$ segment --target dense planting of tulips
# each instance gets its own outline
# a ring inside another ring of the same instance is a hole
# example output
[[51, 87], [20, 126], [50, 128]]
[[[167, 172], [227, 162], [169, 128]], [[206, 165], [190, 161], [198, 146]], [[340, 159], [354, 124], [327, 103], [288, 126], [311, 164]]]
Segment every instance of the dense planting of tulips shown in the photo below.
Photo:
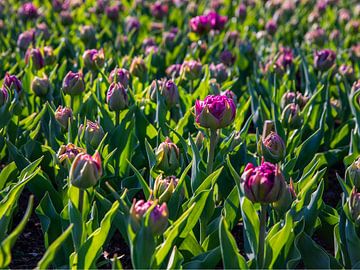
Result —
[[[32, 1], [0, 0], [0, 268], [18, 268], [20, 244], [25, 230], [32, 232], [37, 221], [41, 227], [41, 241], [44, 251], [36, 260], [25, 262], [27, 267], [84, 269], [95, 268], [175, 269], [202, 268], [251, 269], [272, 268], [360, 268], [360, 5], [357, 1], [335, 0], [213, 0], [209, 1], [171, 0], [146, 1], [142, 0], [60, 0]], [[35, 246], [30, 240], [21, 245]]]

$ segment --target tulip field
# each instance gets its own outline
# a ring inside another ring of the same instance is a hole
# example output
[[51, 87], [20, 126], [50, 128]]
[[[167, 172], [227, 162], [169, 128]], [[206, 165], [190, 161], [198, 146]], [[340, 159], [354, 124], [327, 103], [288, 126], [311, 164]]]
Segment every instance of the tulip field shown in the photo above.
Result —
[[0, 269], [321, 269], [360, 269], [360, 2], [354, 0], [34, 0], [0, 0]]

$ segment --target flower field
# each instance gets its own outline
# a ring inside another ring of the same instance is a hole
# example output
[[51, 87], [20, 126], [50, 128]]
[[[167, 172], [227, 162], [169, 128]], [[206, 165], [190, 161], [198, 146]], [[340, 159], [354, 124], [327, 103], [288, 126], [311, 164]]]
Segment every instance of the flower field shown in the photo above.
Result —
[[360, 269], [360, 2], [351, 0], [159, 0], [155, 1], [135, 0], [51, 0], [39, 1], [0, 0], [0, 268], [22, 269], [215, 269], [339, 269]]

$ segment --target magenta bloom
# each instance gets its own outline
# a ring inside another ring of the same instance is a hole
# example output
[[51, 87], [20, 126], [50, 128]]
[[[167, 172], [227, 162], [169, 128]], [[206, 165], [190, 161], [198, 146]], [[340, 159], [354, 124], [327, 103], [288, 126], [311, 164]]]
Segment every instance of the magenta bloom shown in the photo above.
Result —
[[205, 16], [207, 17], [210, 24], [211, 29], [216, 30], [222, 30], [224, 27], [227, 21], [227, 17], [226, 16], [222, 16], [217, 13], [213, 11], [211, 11]]
[[284, 48], [284, 47], [280, 49], [280, 54], [276, 62], [277, 65], [285, 69], [287, 67], [291, 66], [293, 62], [293, 53], [291, 49], [289, 48]]
[[210, 22], [208, 17], [203, 15], [199, 16], [197, 16], [191, 19], [190, 22], [189, 21], [191, 31], [196, 33], [201, 34], [207, 33], [210, 29]]
[[267, 203], [271, 203], [275, 202], [279, 200], [286, 187], [285, 180], [278, 167], [278, 166], [268, 162], [263, 162], [260, 166], [256, 167], [252, 164], [248, 163], [241, 178], [244, 189], [245, 194], [252, 202]]
[[157, 19], [161, 19], [165, 17], [168, 13], [168, 6], [160, 1], [157, 1], [151, 5], [150, 8], [152, 16], [156, 18]]
[[34, 19], [38, 17], [38, 11], [35, 5], [31, 2], [26, 2], [20, 7], [19, 12], [20, 17], [24, 19]]
[[89, 50], [86, 50], [83, 55], [83, 58], [85, 67], [86, 67], [91, 70], [97, 70], [97, 68], [99, 68], [103, 67], [105, 61], [104, 50], [102, 49], [99, 50], [93, 49]]
[[18, 93], [20, 93], [22, 90], [22, 84], [20, 80], [14, 75], [11, 75], [7, 72], [5, 75], [4, 82], [3, 84], [9, 89], [13, 89]]
[[272, 19], [270, 19], [266, 24], [265, 28], [268, 34], [272, 35], [276, 33], [277, 29], [277, 25], [276, 21], [275, 21]]
[[107, 16], [110, 20], [116, 21], [119, 17], [120, 7], [117, 5], [113, 5], [115, 6], [106, 7], [105, 11]]
[[195, 104], [195, 109], [196, 123], [202, 127], [213, 129], [213, 130], [223, 128], [231, 124], [235, 118], [236, 112], [236, 107], [233, 100], [224, 95], [208, 95], [203, 101], [197, 100]]
[[336, 53], [333, 51], [329, 49], [323, 49], [325, 50], [316, 51], [314, 55], [314, 67], [319, 70], [322, 71], [326, 71], [331, 68], [334, 64], [336, 59]]

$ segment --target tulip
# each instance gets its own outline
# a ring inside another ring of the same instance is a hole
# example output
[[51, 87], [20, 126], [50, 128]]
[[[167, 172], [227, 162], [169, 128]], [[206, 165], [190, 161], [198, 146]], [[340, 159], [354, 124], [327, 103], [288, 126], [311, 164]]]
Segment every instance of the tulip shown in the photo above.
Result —
[[73, 23], [73, 18], [71, 14], [68, 10], [64, 10], [60, 12], [60, 18], [61, 24], [65, 26], [70, 25]]
[[139, 78], [142, 82], [145, 79], [147, 71], [147, 69], [146, 65], [144, 61], [141, 57], [135, 57], [132, 62], [130, 67], [130, 71], [131, 75], [132, 75]]
[[26, 20], [30, 19], [34, 19], [38, 17], [38, 11], [35, 5], [31, 2], [25, 2], [19, 9], [19, 15], [22, 19]]
[[299, 108], [303, 108], [305, 106], [309, 99], [309, 97], [303, 96], [302, 93], [298, 92], [294, 93], [295, 92], [286, 92], [283, 96], [281, 100], [281, 108], [283, 109], [288, 105], [294, 103], [298, 104], [301, 107]]
[[176, 171], [177, 168], [179, 168], [180, 151], [176, 144], [172, 143], [172, 141], [167, 137], [164, 142], [161, 143], [158, 147], [155, 152], [156, 158], [156, 164], [155, 168], [163, 172], [168, 175]]
[[82, 190], [95, 186], [102, 175], [102, 171], [101, 158], [98, 152], [94, 152], [96, 153], [92, 156], [85, 153], [79, 153], [75, 158], [71, 166], [69, 174], [69, 178], [72, 185]]
[[243, 187], [244, 187], [245, 194], [248, 199], [255, 203], [260, 203], [265, 204], [277, 202], [281, 197], [286, 187], [285, 180], [278, 166], [268, 162], [262, 162], [261, 166], [255, 167], [252, 163], [248, 163], [241, 177]]
[[99, 50], [93, 49], [89, 50], [86, 50], [83, 55], [83, 58], [85, 67], [91, 70], [95, 71], [99, 68], [103, 67], [105, 60], [104, 53], [103, 49]]
[[160, 1], [156, 1], [156, 2], [150, 5], [150, 10], [153, 17], [160, 20], [167, 16], [168, 12], [168, 6]]
[[305, 35], [305, 39], [311, 44], [313, 43], [319, 46], [323, 45], [326, 39], [326, 34], [325, 30], [319, 27], [309, 32]]
[[127, 92], [123, 85], [120, 82], [118, 83], [113, 82], [110, 86], [107, 93], [107, 97], [106, 100], [110, 110], [118, 112], [128, 107], [129, 100]]
[[212, 63], [211, 65], [210, 63], [209, 69], [211, 77], [216, 79], [217, 82], [221, 83], [227, 80], [228, 76], [226, 68], [224, 64], [222, 63], [216, 65]]
[[202, 65], [200, 62], [193, 60], [189, 60], [191, 61], [186, 61], [182, 64], [180, 73], [183, 74], [186, 79], [192, 81], [200, 78], [202, 73]]
[[213, 11], [211, 11], [206, 15], [210, 24], [211, 29], [216, 30], [222, 30], [224, 27], [227, 21], [227, 17], [225, 16], [221, 16], [217, 13]]
[[155, 198], [159, 200], [159, 203], [168, 202], [170, 199], [178, 183], [179, 179], [174, 176], [171, 176], [163, 177], [163, 175], [159, 175], [155, 180], [153, 194]]
[[65, 77], [63, 81], [62, 87], [64, 94], [67, 94], [72, 96], [79, 95], [85, 90], [85, 84], [83, 78], [83, 76], [81, 72], [75, 73], [71, 71], [69, 71]]
[[114, 68], [116, 69], [112, 70], [109, 76], [109, 79], [110, 83], [116, 82], [117, 83], [121, 83], [125, 88], [128, 87], [129, 82], [130, 78], [130, 74], [129, 71], [123, 68]]
[[360, 193], [358, 193], [356, 188], [354, 187], [351, 193], [349, 200], [349, 206], [350, 214], [352, 219], [355, 224], [359, 226], [360, 224]]
[[347, 174], [352, 183], [356, 188], [356, 189], [360, 189], [360, 157], [359, 157], [348, 167], [347, 172]]
[[190, 28], [190, 30], [198, 34], [202, 34], [207, 33], [210, 29], [210, 25], [209, 18], [206, 16], [197, 16], [189, 20]]
[[265, 28], [268, 34], [270, 35], [274, 35], [276, 33], [277, 29], [277, 24], [275, 20], [271, 19], [266, 23], [266, 24]]
[[355, 80], [355, 75], [353, 67], [349, 65], [342, 64], [339, 68], [338, 70], [339, 74], [345, 78], [349, 81], [351, 82]]
[[[99, 123], [87, 120], [85, 129], [84, 134], [84, 138], [86, 143], [90, 145], [94, 148], [97, 148], [99, 145], [104, 136], [105, 135], [103, 130]], [[79, 138], [83, 132], [84, 126], [82, 123], [79, 128], [78, 134]]]
[[247, 9], [245, 4], [243, 3], [241, 3], [238, 8], [237, 11], [237, 16], [241, 22], [245, 21], [247, 14]]
[[280, 66], [282, 69], [286, 69], [288, 67], [292, 65], [293, 61], [293, 53], [291, 49], [282, 47], [280, 50], [280, 56], [279, 54], [277, 61], [276, 59], [276, 64]]
[[8, 93], [6, 89], [2, 87], [1, 89], [0, 87], [0, 107], [4, 105], [7, 101], [8, 97]]
[[171, 50], [174, 48], [175, 42], [176, 34], [172, 32], [164, 32], [163, 35], [163, 42], [165, 46], [166, 49]]
[[300, 113], [300, 108], [298, 104], [290, 103], [292, 104], [288, 104], [284, 109], [281, 118], [282, 124], [286, 127], [284, 128], [292, 129], [296, 129], [300, 127], [302, 123], [302, 117]]
[[266, 161], [273, 163], [277, 163], [281, 161], [285, 157], [286, 153], [286, 147], [284, 142], [280, 136], [276, 133], [274, 132], [270, 132], [266, 137], [261, 139], [259, 143], [259, 151]]
[[178, 89], [176, 85], [172, 80], [168, 80], [162, 89], [161, 93], [165, 98], [165, 102], [168, 108], [170, 108], [177, 105], [179, 100], [179, 94]]
[[230, 31], [226, 33], [225, 38], [226, 43], [232, 46], [236, 45], [239, 39], [239, 33], [236, 31]]
[[105, 11], [107, 16], [110, 20], [115, 21], [119, 18], [120, 8], [120, 6], [118, 5], [112, 5], [114, 6], [106, 7]]
[[67, 130], [68, 126], [69, 119], [72, 120], [72, 116], [73, 117], [71, 108], [66, 107], [62, 107], [61, 105], [56, 109], [55, 114], [55, 118], [59, 124], [60, 124], [63, 129]]
[[62, 163], [65, 161], [69, 161], [70, 163], [71, 164], [74, 160], [78, 154], [82, 153], [86, 153], [85, 149], [78, 147], [75, 145], [71, 143], [69, 143], [69, 144], [61, 146], [58, 151], [57, 156], [61, 164]]
[[[132, 206], [130, 210], [130, 223], [133, 231], [137, 232], [144, 223], [143, 222], [144, 218], [149, 214], [149, 222], [149, 226], [152, 232], [155, 236], [160, 235], [165, 231], [168, 225], [168, 220], [169, 212], [166, 203], [161, 204], [163, 205], [158, 205], [157, 202], [149, 201], [146, 202], [142, 200], [137, 201], [134, 199]], [[156, 204], [154, 208], [153, 204]], [[150, 213], [147, 212], [151, 211]]]
[[140, 28], [140, 24], [139, 20], [135, 17], [127, 17], [125, 21], [125, 28], [127, 33], [133, 32], [137, 32]]
[[326, 71], [331, 68], [334, 64], [336, 59], [336, 55], [334, 51], [327, 49], [323, 49], [325, 50], [316, 51], [314, 55], [314, 65], [315, 69], [322, 71]]
[[28, 49], [25, 55], [25, 63], [28, 65], [31, 58], [32, 66], [37, 70], [39, 70], [43, 68], [45, 64], [44, 61], [42, 54], [40, 50], [36, 48], [28, 48]]
[[205, 128], [209, 128], [213, 130], [223, 128], [231, 124], [234, 120], [236, 113], [236, 107], [233, 100], [223, 95], [219, 95], [215, 96], [213, 95], [209, 95], [202, 101], [197, 100], [195, 106], [195, 111], [196, 123], [200, 126]]
[[84, 43], [85, 45], [89, 46], [89, 47], [94, 45], [95, 43], [96, 45], [96, 31], [94, 27], [89, 25], [85, 25], [80, 28], [80, 38]]
[[231, 51], [226, 50], [222, 52], [221, 51], [220, 57], [220, 61], [227, 66], [229, 66], [229, 67], [234, 65], [236, 58], [237, 57], [230, 52]]
[[175, 78], [180, 76], [180, 73], [182, 65], [180, 64], [174, 64], [170, 66], [166, 69], [166, 73], [168, 77]]
[[36, 37], [40, 37], [45, 40], [48, 40], [50, 37], [50, 33], [47, 25], [45, 24], [47, 23], [41, 23], [36, 26], [35, 33]]
[[32, 82], [31, 84], [31, 88], [33, 92], [34, 92], [36, 96], [40, 96], [43, 97], [47, 95], [49, 91], [50, 87], [50, 83], [48, 78], [46, 77], [41, 78], [39, 77], [35, 77]]
[[29, 45], [33, 43], [35, 39], [35, 31], [32, 29], [29, 30], [24, 32], [20, 34], [17, 41], [17, 45], [19, 48], [21, 50], [26, 51], [29, 46]]
[[14, 75], [10, 75], [8, 72], [5, 74], [4, 81], [4, 86], [5, 86], [10, 90], [14, 90], [19, 94], [22, 90], [22, 84], [20, 80]]
[[49, 46], [45, 46], [43, 50], [44, 52], [44, 61], [45, 65], [49, 66], [50, 65], [54, 64], [54, 63], [56, 59], [55, 55], [54, 54], [53, 48]]

